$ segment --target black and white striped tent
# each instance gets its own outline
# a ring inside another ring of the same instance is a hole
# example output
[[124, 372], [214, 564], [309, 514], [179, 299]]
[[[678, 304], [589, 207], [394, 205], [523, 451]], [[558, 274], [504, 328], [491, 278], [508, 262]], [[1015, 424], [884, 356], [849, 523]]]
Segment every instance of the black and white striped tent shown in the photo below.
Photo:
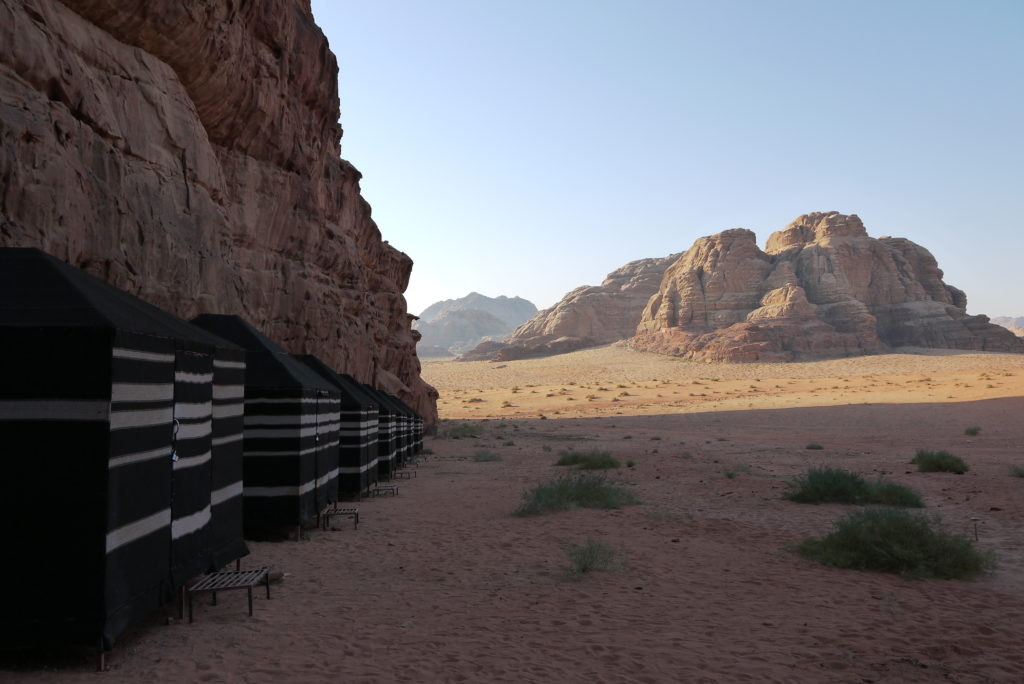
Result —
[[399, 399], [395, 395], [381, 391], [394, 408], [399, 428], [399, 447], [398, 462], [400, 467], [404, 465], [412, 458], [414, 449], [414, 439], [413, 435], [414, 429], [414, 413]]
[[385, 393], [365, 383], [359, 383], [363, 390], [378, 406], [378, 471], [380, 479], [388, 479], [392, 477], [399, 466], [402, 453], [401, 428], [397, 407], [391, 402]]
[[[0, 514], [5, 524], [10, 558], [2, 566], [0, 581], [8, 590], [0, 616], [0, 641], [8, 646], [77, 643], [109, 649], [116, 638], [138, 618], [163, 604], [189, 579], [245, 555], [240, 504], [241, 436], [239, 424], [213, 416], [238, 413], [238, 401], [229, 399], [244, 373], [241, 349], [121, 291], [37, 249], [0, 249], [0, 447], [4, 455], [0, 491]], [[218, 376], [219, 368], [230, 368], [231, 376]]]
[[393, 395], [388, 395], [396, 402], [406, 415], [409, 444], [407, 458], [422, 452], [423, 447], [423, 418], [403, 400], [398, 397]]
[[341, 395], [339, 461], [339, 474], [338, 481], [339, 493], [358, 495], [368, 490], [378, 479], [378, 458], [377, 451], [378, 429], [378, 406], [363, 390], [360, 384], [349, 377], [338, 374], [316, 357], [311, 355], [296, 355], [298, 359], [338, 389]]
[[337, 500], [338, 454], [341, 398], [337, 389], [266, 337], [248, 322], [236, 316], [204, 314], [192, 320], [195, 324], [243, 347], [246, 361], [243, 458], [244, 476], [244, 519], [247, 528], [302, 525]]

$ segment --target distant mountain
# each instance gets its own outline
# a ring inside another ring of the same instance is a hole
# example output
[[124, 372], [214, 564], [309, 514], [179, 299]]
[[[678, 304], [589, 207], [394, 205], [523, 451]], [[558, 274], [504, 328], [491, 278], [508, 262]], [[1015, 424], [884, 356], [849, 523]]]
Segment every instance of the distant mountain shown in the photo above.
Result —
[[418, 353], [421, 357], [455, 355], [474, 347], [481, 342], [489, 340], [501, 340], [508, 336], [520, 325], [531, 318], [537, 310], [534, 304], [522, 298], [501, 296], [493, 298], [473, 292], [463, 298], [446, 300], [433, 304], [423, 311], [419, 320], [413, 323], [413, 328], [422, 335], [417, 347]]
[[992, 323], [1005, 327], [1018, 336], [1024, 337], [1024, 316], [1019, 317], [1001, 316], [999, 317], [993, 317], [991, 320]]

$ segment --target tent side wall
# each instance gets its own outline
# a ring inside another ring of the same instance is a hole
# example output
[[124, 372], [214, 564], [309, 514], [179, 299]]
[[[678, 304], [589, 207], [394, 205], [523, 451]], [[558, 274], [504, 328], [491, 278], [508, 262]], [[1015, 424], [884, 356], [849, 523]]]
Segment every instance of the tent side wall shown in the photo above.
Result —
[[243, 456], [245, 351], [233, 349], [217, 349], [213, 363], [212, 452], [211, 496], [212, 518], [210, 526], [210, 570], [218, 569], [249, 553], [243, 538]]
[[341, 401], [339, 395], [320, 391], [317, 396], [316, 409], [317, 414], [316, 429], [317, 469], [316, 488], [317, 496], [316, 501], [317, 513], [338, 500], [339, 455], [341, 412]]
[[[105, 558], [107, 463], [110, 451], [111, 332], [80, 329], [40, 329], [3, 327], [0, 333], [0, 444], [4, 444], [3, 475], [0, 479], [0, 514], [5, 522], [6, 543], [13, 556], [0, 565], [0, 580], [8, 589], [0, 616], [0, 638], [5, 647], [76, 643], [95, 647], [103, 634], [106, 617], [103, 595]], [[76, 583], [65, 582], [68, 560], [74, 560]], [[59, 529], [59, 542], [51, 534]]]

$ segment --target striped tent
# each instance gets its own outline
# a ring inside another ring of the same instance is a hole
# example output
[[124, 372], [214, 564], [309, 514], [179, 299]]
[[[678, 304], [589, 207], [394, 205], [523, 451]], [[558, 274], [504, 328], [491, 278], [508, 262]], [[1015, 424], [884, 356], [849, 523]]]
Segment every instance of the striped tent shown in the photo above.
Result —
[[403, 400], [394, 395], [390, 395], [395, 402], [400, 406], [406, 416], [409, 442], [409, 447], [407, 456], [411, 457], [421, 452], [423, 448], [423, 422], [422, 417]]
[[230, 385], [217, 385], [216, 363], [233, 363], [236, 376], [245, 373], [235, 346], [121, 291], [37, 249], [0, 250], [0, 444], [4, 450], [4, 474], [0, 481], [0, 513], [7, 526], [7, 546], [19, 560], [2, 563], [2, 585], [11, 588], [0, 616], [0, 637], [5, 645], [82, 644], [109, 650], [118, 636], [136, 620], [168, 600], [188, 579], [245, 555], [239, 503], [240, 453], [231, 449], [241, 441], [238, 426], [214, 424], [214, 398]]
[[341, 400], [337, 389], [266, 337], [248, 322], [236, 316], [204, 314], [192, 319], [195, 324], [245, 348], [246, 371], [244, 396], [243, 489], [244, 520], [247, 528], [303, 525], [337, 500], [338, 454]]
[[400, 444], [399, 467], [404, 465], [413, 457], [414, 443], [414, 413], [400, 400], [394, 395], [381, 391], [391, 403], [395, 410], [398, 417], [399, 430], [400, 436]]
[[378, 431], [378, 474], [380, 479], [391, 479], [398, 467], [401, 449], [397, 409], [388, 399], [386, 394], [365, 383], [359, 383], [369, 398], [377, 404], [379, 424]]
[[336, 387], [341, 395], [341, 409], [338, 492], [358, 495], [368, 490], [378, 479], [377, 441], [378, 437], [378, 407], [363, 390], [360, 384], [348, 376], [338, 374], [316, 357], [311, 355], [296, 355], [298, 359]]

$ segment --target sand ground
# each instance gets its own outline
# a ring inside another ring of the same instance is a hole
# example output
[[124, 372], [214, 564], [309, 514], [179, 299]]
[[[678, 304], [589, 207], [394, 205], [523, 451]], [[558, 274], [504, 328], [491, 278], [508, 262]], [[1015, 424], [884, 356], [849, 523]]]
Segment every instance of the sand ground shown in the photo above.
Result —
[[[195, 624], [168, 624], [160, 613], [123, 637], [110, 658], [111, 672], [97, 676], [87, 652], [0, 653], [0, 680], [38, 682], [112, 681], [315, 682], [1021, 682], [1024, 673], [1024, 478], [1011, 476], [1010, 466], [1024, 466], [1024, 355], [911, 353], [811, 363], [731, 365], [691, 363], [609, 347], [541, 360], [494, 363], [426, 362], [423, 376], [440, 390], [441, 436], [427, 439], [430, 454], [412, 479], [399, 481], [400, 495], [362, 501], [359, 530], [344, 522], [303, 542], [253, 542], [244, 566], [266, 565], [286, 575], [268, 602], [257, 594], [254, 618], [246, 616], [244, 594], [224, 594], [218, 606], [198, 605]], [[833, 465], [911, 485], [949, 528], [978, 538], [977, 546], [999, 553], [997, 572], [970, 582], [920, 580], [826, 568], [786, 549], [807, 536], [824, 534], [849, 507], [800, 505], [781, 499], [787, 480], [818, 463]], [[611, 474], [643, 502], [617, 511], [580, 510], [526, 518], [511, 516], [525, 490], [565, 471], [553, 465], [560, 449], [600, 447], [633, 464]], [[564, 576], [565, 548], [592, 536], [616, 549], [623, 567], [570, 581]], [[971, 464], [968, 474], [918, 473], [907, 461], [921, 447], [950, 450]], [[479, 438], [444, 438], [453, 426], [468, 423], [484, 428]], [[500, 456], [500, 461], [476, 462], [480, 450]], [[968, 426], [982, 427], [976, 437], [963, 434]]]

